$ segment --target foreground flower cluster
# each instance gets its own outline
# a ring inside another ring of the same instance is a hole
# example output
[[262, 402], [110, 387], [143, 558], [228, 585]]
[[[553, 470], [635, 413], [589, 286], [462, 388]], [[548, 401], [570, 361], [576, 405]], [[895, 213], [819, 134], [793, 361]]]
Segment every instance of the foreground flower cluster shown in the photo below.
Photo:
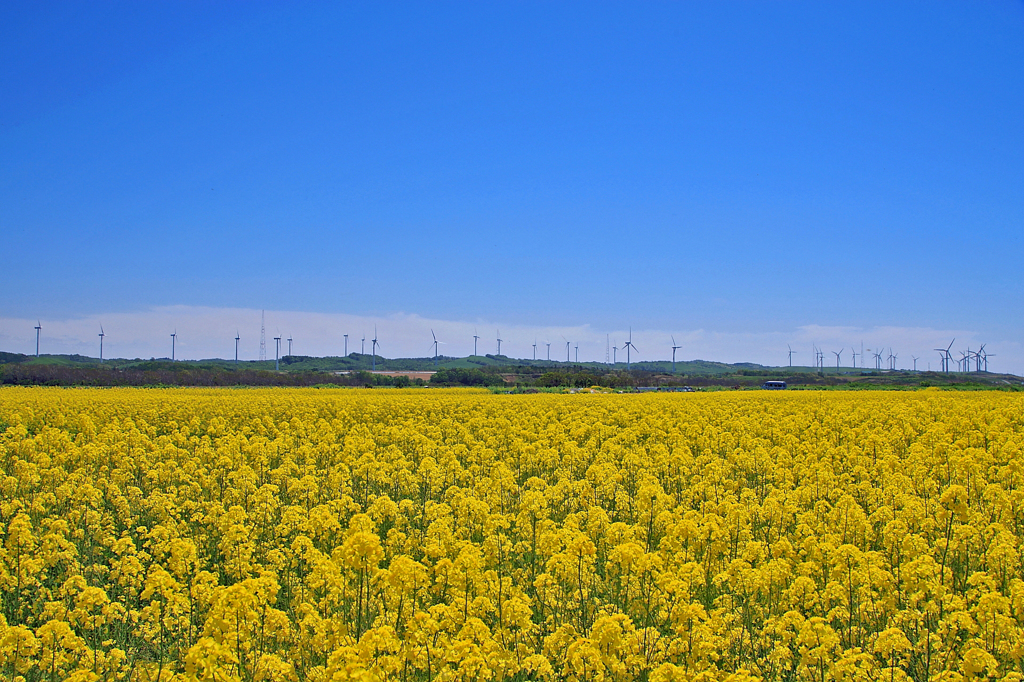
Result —
[[44, 680], [732, 680], [1020, 680], [1024, 653], [1024, 595], [1020, 541], [1024, 514], [1024, 399], [1007, 394], [859, 393], [505, 396], [439, 391], [12, 389], [0, 391], [0, 593], [0, 670], [7, 679]]

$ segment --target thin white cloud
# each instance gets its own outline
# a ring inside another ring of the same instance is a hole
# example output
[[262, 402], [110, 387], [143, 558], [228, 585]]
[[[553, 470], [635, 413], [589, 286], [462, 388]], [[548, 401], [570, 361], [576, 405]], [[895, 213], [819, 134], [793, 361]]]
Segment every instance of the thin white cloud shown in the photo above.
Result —
[[[406, 312], [377, 317], [324, 313], [266, 310], [266, 357], [274, 358], [276, 335], [282, 338], [281, 353], [286, 355], [290, 336], [294, 355], [342, 356], [347, 333], [349, 352], [370, 351], [375, 328], [379, 344], [378, 353], [385, 357], [427, 357], [433, 354], [431, 329], [442, 343], [438, 352], [451, 356], [471, 355], [475, 333], [480, 354], [495, 353], [500, 329], [503, 355], [522, 358], [536, 358], [550, 358], [565, 361], [567, 340], [569, 357], [575, 361], [578, 344], [579, 361], [604, 361], [612, 346], [619, 347], [618, 360], [625, 360], [623, 346], [630, 333], [629, 328], [605, 330], [586, 325], [570, 327], [545, 327], [509, 324], [493, 320], [461, 321], [430, 319]], [[883, 348], [886, 359], [891, 350], [900, 368], [912, 368], [914, 356], [918, 357], [918, 369], [938, 369], [938, 353], [932, 349], [947, 346], [955, 337], [954, 357], [967, 348], [976, 349], [984, 342], [992, 356], [989, 370], [1021, 373], [1024, 368], [1024, 348], [1020, 342], [985, 338], [976, 331], [905, 327], [852, 327], [808, 325], [787, 331], [725, 332], [704, 329], [680, 330], [632, 329], [634, 361], [671, 359], [672, 336], [678, 345], [677, 360], [704, 360], [785, 365], [792, 346], [794, 365], [811, 365], [815, 345], [824, 352], [826, 365], [834, 365], [836, 352], [841, 352], [841, 366], [851, 367], [854, 351], [858, 354], [857, 366], [875, 366], [871, 353]], [[179, 359], [233, 358], [235, 332], [240, 336], [239, 355], [244, 361], [259, 357], [261, 310], [170, 305], [146, 310], [61, 319], [41, 319], [41, 353], [76, 353], [94, 357], [98, 356], [100, 326], [105, 330], [104, 353], [105, 357], [170, 357], [172, 332], [176, 331], [175, 354]], [[0, 318], [0, 350], [30, 354], [35, 351], [35, 319]]]

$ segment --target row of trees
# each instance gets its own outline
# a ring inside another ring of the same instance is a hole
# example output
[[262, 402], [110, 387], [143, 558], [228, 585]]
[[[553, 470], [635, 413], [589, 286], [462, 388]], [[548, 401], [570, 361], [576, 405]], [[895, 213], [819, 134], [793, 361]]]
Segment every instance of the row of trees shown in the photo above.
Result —
[[[373, 373], [363, 370], [342, 374], [323, 371], [295, 371], [279, 372], [241, 367], [150, 361], [124, 367], [21, 363], [0, 364], [0, 385], [103, 386], [186, 386], [209, 387], [225, 386], [298, 387], [308, 386], [397, 387], [427, 385], [422, 380]], [[428, 383], [433, 386], [474, 386], [565, 387], [583, 388], [597, 385], [615, 388], [688, 385], [701, 386], [738, 384], [753, 386], [761, 382], [763, 376], [670, 376], [642, 370], [628, 371], [578, 366], [538, 373], [531, 367], [507, 367], [490, 366], [479, 368], [440, 368]], [[837, 383], [836, 379], [803, 375], [783, 378], [792, 383]]]
[[343, 386], [402, 386], [425, 385], [422, 380], [401, 376], [394, 377], [362, 371], [338, 375], [319, 372], [293, 372], [289, 373], [250, 369], [200, 368], [184, 364], [176, 365], [169, 363], [148, 363], [144, 368], [77, 367], [64, 365], [9, 364], [0, 365], [0, 385], [89, 386], [103, 387], [132, 386], [183, 386], [210, 387], [231, 386], [282, 387]]

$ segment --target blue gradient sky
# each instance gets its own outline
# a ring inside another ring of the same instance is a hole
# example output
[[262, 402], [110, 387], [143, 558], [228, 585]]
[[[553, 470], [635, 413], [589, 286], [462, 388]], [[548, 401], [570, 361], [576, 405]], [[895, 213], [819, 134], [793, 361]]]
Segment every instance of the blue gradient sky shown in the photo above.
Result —
[[[48, 319], [47, 328], [86, 319], [154, 319], [153, 310], [260, 310], [382, 319], [401, 314], [455, 323], [591, 330], [595, 337], [631, 326], [659, 332], [791, 336], [806, 328], [850, 329], [847, 347], [876, 329], [913, 329], [920, 356], [952, 331], [999, 348], [1003, 369], [1024, 372], [1021, 269], [1024, 208], [1024, 2], [454, 3], [417, 4], [5, 2], [0, 9], [0, 220], [5, 258], [0, 274], [0, 349], [27, 351], [23, 320]], [[727, 359], [783, 362], [756, 340]]]

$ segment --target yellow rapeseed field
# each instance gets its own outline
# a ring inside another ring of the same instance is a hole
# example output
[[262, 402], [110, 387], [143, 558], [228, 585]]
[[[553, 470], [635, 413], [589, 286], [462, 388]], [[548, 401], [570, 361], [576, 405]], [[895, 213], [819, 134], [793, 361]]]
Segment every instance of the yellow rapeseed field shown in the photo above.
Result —
[[1024, 514], [1024, 399], [1013, 394], [776, 392], [654, 395], [498, 395], [453, 391], [30, 389], [0, 389], [0, 584], [0, 673], [8, 680], [731, 680], [1024, 680], [1024, 586], [1021, 549]]

